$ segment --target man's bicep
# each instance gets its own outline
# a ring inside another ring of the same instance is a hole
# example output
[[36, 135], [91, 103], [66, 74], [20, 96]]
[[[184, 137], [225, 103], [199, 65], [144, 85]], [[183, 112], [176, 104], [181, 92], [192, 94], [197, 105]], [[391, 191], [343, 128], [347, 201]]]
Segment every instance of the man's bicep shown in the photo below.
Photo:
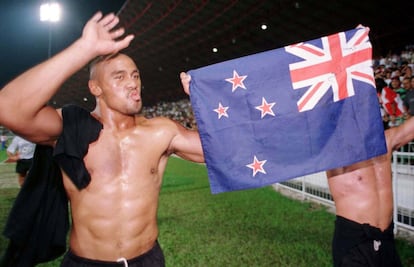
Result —
[[173, 152], [179, 156], [185, 159], [196, 162], [204, 162], [204, 156], [202, 148], [201, 141], [199, 135], [197, 131], [187, 129], [180, 125], [177, 125], [178, 129], [177, 135], [173, 138], [172, 142]]
[[387, 138], [387, 142], [391, 142], [392, 143], [387, 146], [391, 145], [393, 150], [395, 150], [408, 143], [414, 139], [414, 117], [406, 121], [401, 125], [395, 128], [390, 128], [392, 129], [387, 130], [386, 134]]
[[39, 111], [34, 118], [29, 121], [25, 123], [24, 127], [18, 127], [17, 134], [26, 139], [34, 143], [40, 144], [53, 145], [62, 132], [62, 119], [60, 110], [57, 110], [50, 107], [46, 107]]

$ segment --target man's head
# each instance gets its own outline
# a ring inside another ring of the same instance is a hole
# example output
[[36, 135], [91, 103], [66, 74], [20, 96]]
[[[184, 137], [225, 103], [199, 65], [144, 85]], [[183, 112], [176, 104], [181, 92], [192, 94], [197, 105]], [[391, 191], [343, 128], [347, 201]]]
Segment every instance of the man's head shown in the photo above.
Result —
[[402, 82], [402, 88], [407, 89], [405, 90], [409, 90], [413, 89], [411, 87], [411, 79], [409, 78], [404, 78]]
[[383, 88], [387, 86], [386, 81], [385, 83], [384, 79], [380, 78], [376, 78], [375, 81], [377, 93], [381, 93]]
[[130, 115], [137, 114], [140, 110], [142, 106], [140, 92], [141, 94], [141, 81], [139, 71], [133, 60], [125, 54], [118, 53], [112, 55], [99, 57], [93, 60], [90, 64], [90, 74], [89, 83], [88, 83], [90, 91], [96, 98], [97, 105], [101, 108], [106, 107], [116, 112]]
[[396, 76], [392, 77], [390, 84], [393, 89], [397, 89], [400, 88], [401, 82], [399, 76]]

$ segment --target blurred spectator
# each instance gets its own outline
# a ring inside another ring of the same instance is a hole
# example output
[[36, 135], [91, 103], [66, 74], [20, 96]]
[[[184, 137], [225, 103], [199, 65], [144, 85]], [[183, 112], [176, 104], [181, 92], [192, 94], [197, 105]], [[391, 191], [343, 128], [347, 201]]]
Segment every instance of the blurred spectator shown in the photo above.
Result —
[[8, 138], [3, 132], [1, 136], [0, 135], [1, 147], [1, 151], [5, 149], [6, 149], [6, 145]]
[[390, 69], [386, 69], [385, 72], [385, 77], [384, 81], [386, 82], [387, 86], [390, 86], [391, 81], [391, 77], [392, 71]]
[[410, 79], [412, 76], [412, 70], [411, 66], [408, 65], [408, 63], [403, 63], [401, 71], [401, 76], [402, 74], [403, 79], [408, 78]]
[[404, 120], [404, 109], [403, 102], [398, 94], [391, 88], [387, 86], [380, 88], [386, 83], [380, 83], [380, 79], [376, 79], [377, 86], [377, 93], [380, 89], [380, 102], [386, 114], [385, 120], [388, 120], [388, 127], [392, 127], [400, 125]]
[[[385, 91], [382, 90], [386, 87], [387, 87], [387, 85], [384, 80], [383, 78], [376, 78], [375, 81], [376, 85], [376, 89], [379, 102], [380, 110], [382, 118], [384, 129], [388, 129], [389, 127], [389, 115], [385, 108], [384, 102], [383, 99], [383, 92], [385, 95]], [[389, 101], [386, 98], [385, 102]]]
[[404, 101], [406, 93], [407, 92], [405, 88], [401, 87], [401, 83], [400, 76], [395, 76], [393, 77], [392, 77], [390, 86], [392, 90], [393, 90], [400, 96], [401, 100], [403, 100]]
[[32, 165], [32, 160], [35, 148], [35, 144], [28, 141], [16, 135], [7, 149], [8, 160], [5, 162], [16, 162], [16, 172], [18, 175], [18, 182], [21, 187], [24, 182], [26, 176]]
[[412, 76], [410, 80], [411, 82], [411, 88], [414, 89], [414, 76]]
[[407, 90], [407, 92], [404, 101], [404, 105], [405, 109], [409, 116], [413, 116], [414, 114], [414, 89], [412, 86], [412, 82], [410, 81], [414, 80], [414, 78], [404, 78], [402, 85], [403, 88]]

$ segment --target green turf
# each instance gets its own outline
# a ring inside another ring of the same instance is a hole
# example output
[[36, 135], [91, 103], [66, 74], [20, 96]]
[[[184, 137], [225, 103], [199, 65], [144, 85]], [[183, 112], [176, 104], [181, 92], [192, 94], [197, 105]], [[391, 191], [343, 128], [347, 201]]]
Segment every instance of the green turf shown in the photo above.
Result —
[[7, 153], [5, 149], [3, 150], [1, 150], [0, 153], [0, 162], [3, 162], [7, 157]]
[[[159, 215], [159, 224], [160, 232], [159, 241], [163, 249], [168, 267], [189, 266], [276, 266], [315, 267], [332, 266], [330, 245], [333, 231], [334, 215], [326, 211], [325, 207], [311, 203], [305, 203], [285, 197], [276, 192], [271, 187], [211, 195], [205, 167], [201, 165], [189, 163], [176, 158], [171, 158], [167, 167], [160, 196]], [[0, 224], [2, 228], [5, 222], [5, 214], [12, 203], [17, 189], [2, 189], [0, 197], [0, 207], [1, 211]], [[414, 247], [401, 240], [397, 240], [398, 250], [405, 266], [414, 266]], [[40, 266], [59, 266], [60, 259]], [[4, 249], [6, 241], [3, 237], [0, 241], [0, 249]]]

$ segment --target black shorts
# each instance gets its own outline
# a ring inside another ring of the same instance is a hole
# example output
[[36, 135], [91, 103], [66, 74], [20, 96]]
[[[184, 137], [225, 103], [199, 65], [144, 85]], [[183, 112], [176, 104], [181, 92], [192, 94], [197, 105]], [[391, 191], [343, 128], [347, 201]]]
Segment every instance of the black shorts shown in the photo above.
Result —
[[335, 230], [332, 245], [333, 262], [335, 267], [358, 267], [384, 267], [389, 266], [398, 267], [402, 266], [400, 259], [396, 250], [393, 231], [393, 221], [386, 230], [382, 231], [378, 228], [371, 226], [368, 224], [360, 224], [340, 216], [337, 216], [335, 223]]
[[30, 168], [31, 168], [32, 164], [32, 159], [19, 159], [16, 164], [16, 173], [18, 173], [22, 175], [26, 175]]
[[[157, 241], [153, 248], [147, 252], [139, 256], [132, 259], [127, 260], [129, 267], [164, 267], [165, 263], [164, 256], [161, 248]], [[83, 258], [78, 256], [74, 254], [69, 250], [64, 257], [61, 264], [61, 267], [95, 267], [99, 266], [106, 267], [120, 267], [127, 265], [123, 262], [116, 262], [102, 261]]]

